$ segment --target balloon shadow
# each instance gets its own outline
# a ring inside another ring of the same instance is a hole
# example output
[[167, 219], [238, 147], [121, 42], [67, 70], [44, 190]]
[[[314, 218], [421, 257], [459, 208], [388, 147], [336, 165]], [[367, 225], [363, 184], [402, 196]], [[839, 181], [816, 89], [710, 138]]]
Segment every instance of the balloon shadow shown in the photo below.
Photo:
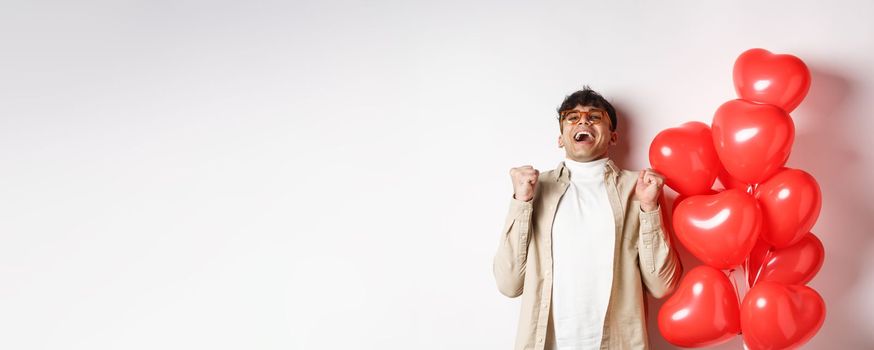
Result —
[[870, 327], [874, 310], [860, 310], [857, 302], [869, 300], [874, 293], [874, 276], [866, 273], [873, 260], [869, 258], [874, 241], [871, 229], [874, 225], [874, 205], [871, 201], [874, 191], [868, 184], [873, 175], [863, 161], [863, 156], [851, 137], [853, 125], [859, 124], [866, 115], [866, 111], [856, 109], [862, 96], [855, 95], [852, 81], [847, 77], [851, 75], [835, 67], [814, 62], [808, 64], [812, 75], [811, 89], [802, 104], [792, 115], [797, 125], [795, 142], [787, 166], [803, 170], [814, 176], [822, 191], [822, 211], [812, 231], [822, 241], [825, 248], [825, 259], [822, 269], [809, 285], [821, 294], [826, 303], [828, 312], [823, 326], [817, 335], [808, 344], [812, 348], [874, 349], [874, 336]]

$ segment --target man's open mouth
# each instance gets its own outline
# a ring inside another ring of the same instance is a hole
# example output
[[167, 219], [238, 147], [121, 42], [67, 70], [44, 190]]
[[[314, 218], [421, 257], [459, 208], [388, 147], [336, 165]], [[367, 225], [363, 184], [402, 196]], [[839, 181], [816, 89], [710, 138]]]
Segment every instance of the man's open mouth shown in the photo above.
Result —
[[593, 141], [594, 139], [593, 135], [587, 131], [578, 131], [574, 136], [574, 140], [578, 142], [586, 142]]

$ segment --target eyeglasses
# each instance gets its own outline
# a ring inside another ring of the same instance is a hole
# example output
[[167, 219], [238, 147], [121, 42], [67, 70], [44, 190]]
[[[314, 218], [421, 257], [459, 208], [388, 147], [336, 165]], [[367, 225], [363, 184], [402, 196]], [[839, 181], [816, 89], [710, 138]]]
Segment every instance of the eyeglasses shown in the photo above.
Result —
[[595, 125], [600, 123], [609, 115], [606, 111], [599, 109], [591, 109], [586, 112], [582, 112], [575, 110], [567, 110], [560, 112], [560, 119], [570, 125], [576, 125], [585, 115], [585, 121], [590, 125]]

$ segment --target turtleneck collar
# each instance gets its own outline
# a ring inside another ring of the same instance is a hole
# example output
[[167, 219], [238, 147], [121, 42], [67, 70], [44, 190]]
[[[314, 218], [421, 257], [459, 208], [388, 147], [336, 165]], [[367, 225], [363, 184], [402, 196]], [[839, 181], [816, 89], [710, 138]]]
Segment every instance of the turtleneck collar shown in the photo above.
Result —
[[564, 159], [564, 164], [569, 171], [571, 176], [570, 177], [571, 181], [578, 180], [586, 180], [603, 179], [608, 160], [607, 157], [588, 162], [580, 162], [569, 159]]

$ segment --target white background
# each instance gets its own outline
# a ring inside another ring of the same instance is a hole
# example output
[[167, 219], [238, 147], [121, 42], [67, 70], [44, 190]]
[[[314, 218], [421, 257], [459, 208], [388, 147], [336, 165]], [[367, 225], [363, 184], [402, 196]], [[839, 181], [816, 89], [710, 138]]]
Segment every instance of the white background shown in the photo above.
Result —
[[[589, 83], [619, 108], [622, 143], [612, 155], [624, 168], [643, 169], [649, 143], [660, 130], [694, 120], [708, 122], [719, 104], [735, 97], [730, 76], [735, 57], [748, 48], [759, 47], [800, 57], [812, 70], [813, 82], [808, 97], [793, 114], [798, 132], [789, 166], [805, 169], [819, 180], [824, 196], [822, 213], [814, 230], [826, 246], [826, 262], [811, 286], [822, 294], [829, 308], [826, 323], [806, 349], [861, 349], [874, 347], [874, 189], [874, 121], [874, 3], [863, 1], [570, 1], [566, 2], [472, 1], [0, 1], [0, 349], [511, 349], [520, 301], [503, 297], [495, 288], [491, 266], [511, 192], [508, 168], [529, 163], [545, 171], [562, 160], [554, 111], [564, 96]], [[655, 349], [673, 349], [651, 328]], [[719, 349], [741, 349], [739, 338]]]

